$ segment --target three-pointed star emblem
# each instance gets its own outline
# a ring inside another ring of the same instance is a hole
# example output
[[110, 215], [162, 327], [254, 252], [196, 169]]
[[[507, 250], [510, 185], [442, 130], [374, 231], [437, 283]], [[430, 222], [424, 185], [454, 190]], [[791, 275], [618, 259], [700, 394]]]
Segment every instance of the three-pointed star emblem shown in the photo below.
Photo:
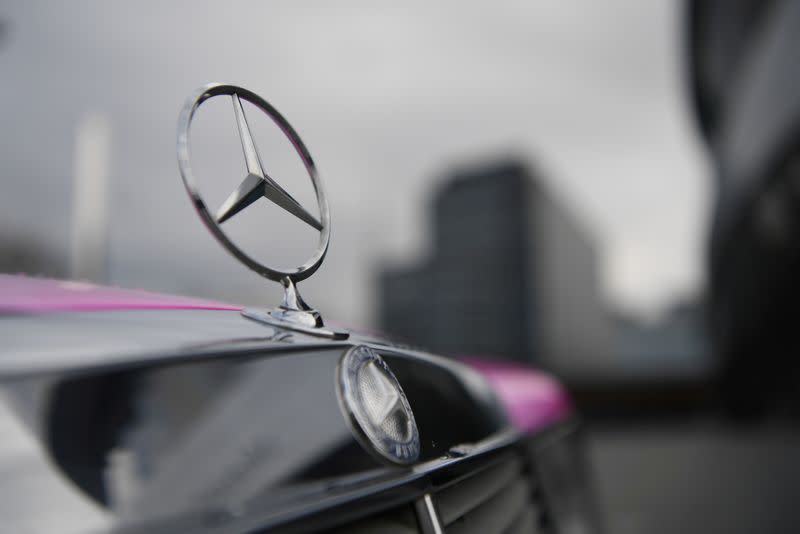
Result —
[[363, 371], [369, 374], [371, 379], [370, 381], [375, 389], [373, 402], [368, 403], [366, 407], [373, 424], [380, 426], [394, 413], [403, 409], [401, 396], [393, 382], [388, 378], [383, 370], [374, 362], [370, 362], [365, 366]]
[[260, 198], [266, 198], [316, 229], [321, 231], [323, 227], [320, 221], [306, 210], [286, 191], [268, 175], [264, 172], [263, 167], [247, 122], [241, 102], [237, 94], [232, 94], [233, 105], [246, 163], [248, 174], [238, 187], [229, 196], [219, 209], [215, 215], [216, 222], [220, 224], [226, 221]]

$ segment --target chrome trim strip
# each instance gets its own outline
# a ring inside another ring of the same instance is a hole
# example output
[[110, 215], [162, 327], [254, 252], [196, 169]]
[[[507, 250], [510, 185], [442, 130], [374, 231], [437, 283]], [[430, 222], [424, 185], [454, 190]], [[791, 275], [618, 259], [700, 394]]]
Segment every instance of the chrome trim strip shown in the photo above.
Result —
[[425, 494], [422, 499], [415, 502], [415, 508], [419, 524], [422, 534], [443, 534], [444, 531], [430, 494]]

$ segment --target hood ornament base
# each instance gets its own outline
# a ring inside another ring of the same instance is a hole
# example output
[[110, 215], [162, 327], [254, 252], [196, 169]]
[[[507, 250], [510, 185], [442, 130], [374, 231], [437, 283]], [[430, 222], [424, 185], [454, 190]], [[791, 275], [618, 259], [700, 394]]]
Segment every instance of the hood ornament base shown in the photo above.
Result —
[[336, 340], [343, 340], [349, 338], [349, 333], [343, 330], [326, 327], [319, 312], [307, 305], [300, 295], [295, 284], [290, 278], [286, 277], [280, 281], [284, 288], [284, 297], [280, 306], [272, 309], [265, 309], [249, 308], [242, 310], [241, 314], [246, 318], [272, 326], [293, 330], [315, 336], [328, 338]]

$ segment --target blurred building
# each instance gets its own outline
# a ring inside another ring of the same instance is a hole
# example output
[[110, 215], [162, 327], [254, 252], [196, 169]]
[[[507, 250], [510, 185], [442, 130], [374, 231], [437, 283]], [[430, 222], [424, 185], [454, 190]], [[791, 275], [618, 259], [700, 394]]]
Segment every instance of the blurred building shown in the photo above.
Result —
[[706, 318], [706, 310], [700, 298], [688, 298], [675, 302], [656, 322], [645, 322], [634, 317], [618, 314], [615, 318], [615, 341], [614, 350], [618, 359], [616, 378], [653, 382], [684, 381], [695, 381], [708, 379], [713, 371], [713, 363], [709, 349], [705, 326]]
[[433, 252], [419, 265], [408, 268], [383, 271], [379, 281], [381, 327], [388, 334], [443, 354], [501, 357], [536, 363], [567, 375], [590, 373], [607, 359], [611, 340], [611, 330], [600, 293], [596, 250], [591, 238], [524, 165], [516, 161], [502, 161], [485, 167], [457, 171], [436, 194], [432, 204]]

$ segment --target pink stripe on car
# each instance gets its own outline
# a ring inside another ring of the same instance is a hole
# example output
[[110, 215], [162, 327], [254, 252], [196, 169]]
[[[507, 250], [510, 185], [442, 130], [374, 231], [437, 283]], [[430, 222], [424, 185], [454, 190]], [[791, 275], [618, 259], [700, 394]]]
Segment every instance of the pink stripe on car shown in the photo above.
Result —
[[460, 360], [482, 375], [492, 386], [504, 407], [511, 422], [517, 429], [526, 432], [536, 431], [568, 417], [573, 411], [572, 402], [565, 388], [551, 375], [520, 364], [495, 360], [472, 358], [464, 358]]
[[243, 307], [207, 300], [152, 293], [140, 290], [103, 287], [84, 282], [64, 281], [18, 275], [0, 275], [0, 313], [38, 313], [72, 311], [137, 310], [161, 310], [165, 309], [204, 310], [241, 310]]

